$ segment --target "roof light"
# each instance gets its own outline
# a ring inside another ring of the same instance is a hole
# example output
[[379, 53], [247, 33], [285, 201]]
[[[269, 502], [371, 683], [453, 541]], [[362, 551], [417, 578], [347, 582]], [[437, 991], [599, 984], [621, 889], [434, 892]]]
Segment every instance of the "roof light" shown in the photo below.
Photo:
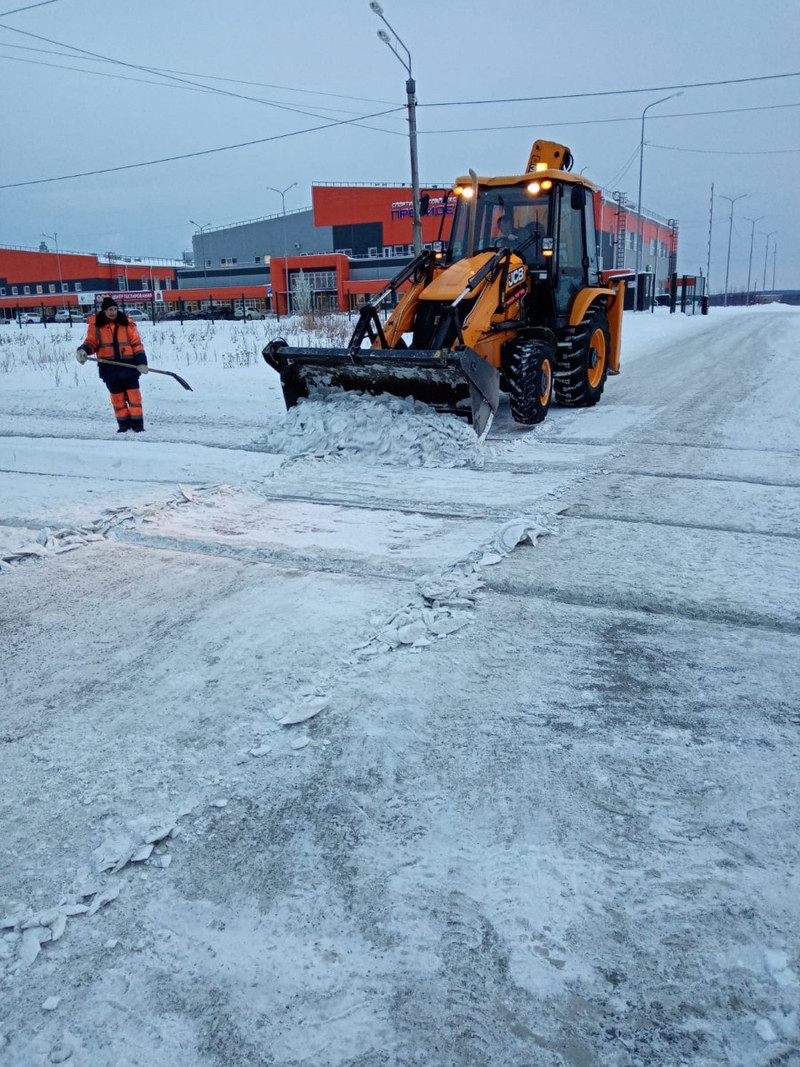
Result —
[[545, 171], [549, 169], [547, 162], [539, 162], [535, 164], [535, 172]]
[[541, 186], [543, 190], [550, 190], [553, 184], [551, 180], [547, 179], [542, 181]]
[[462, 189], [461, 194], [464, 199], [471, 199], [474, 194], [473, 187], [469, 186]]
[[538, 195], [541, 190], [541, 186], [539, 182], [534, 181], [529, 183], [527, 187], [527, 191], [532, 195]]

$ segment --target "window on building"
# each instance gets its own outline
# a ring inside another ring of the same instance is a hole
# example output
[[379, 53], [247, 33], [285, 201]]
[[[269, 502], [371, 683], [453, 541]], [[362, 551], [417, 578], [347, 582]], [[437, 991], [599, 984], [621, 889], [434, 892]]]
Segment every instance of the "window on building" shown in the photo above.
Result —
[[48, 284], [48, 289], [50, 293], [56, 293], [56, 286], [53, 282]]
[[141, 289], [146, 290], [150, 288], [149, 282], [149, 278], [146, 276], [141, 276]]
[[6, 294], [6, 288], [4, 287], [0, 287], [0, 296], [5, 296]]
[[122, 275], [118, 275], [117, 281], [118, 285], [118, 290], [122, 291], [126, 291], [127, 288], [126, 281], [124, 274]]
[[67, 282], [62, 282], [61, 285], [61, 289], [62, 293], [68, 293], [69, 291], [69, 283]]
[[43, 286], [44, 285], [38, 284], [36, 286], [36, 293], [41, 295], [44, 291]]
[[12, 286], [11, 293], [12, 291], [12, 295], [18, 295], [18, 287], [16, 286]]
[[80, 292], [82, 289], [82, 283], [78, 281], [74, 282], [76, 292]]
[[378, 248], [373, 246], [374, 247], [369, 247], [368, 252], [368, 256], [373, 258], [378, 256]]
[[24, 295], [30, 295], [31, 290], [29, 285], [24, 285], [23, 290]]
[[261, 261], [261, 257], [259, 256], [255, 256], [254, 258], [254, 262], [256, 263], [260, 263]]

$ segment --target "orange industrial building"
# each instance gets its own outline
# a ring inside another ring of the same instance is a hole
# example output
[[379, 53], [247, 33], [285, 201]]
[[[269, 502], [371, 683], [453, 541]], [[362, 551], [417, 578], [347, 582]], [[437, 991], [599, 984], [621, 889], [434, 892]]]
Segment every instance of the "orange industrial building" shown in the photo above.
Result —
[[[413, 256], [411, 191], [407, 186], [313, 184], [312, 207], [202, 231], [194, 235], [191, 266], [184, 261], [78, 253], [41, 246], [38, 250], [0, 247], [0, 316], [11, 318], [30, 310], [51, 318], [58, 308], [71, 307], [81, 315], [110, 291], [123, 306], [143, 306], [156, 317], [178, 307], [188, 313], [211, 304], [243, 304], [284, 315], [294, 307], [294, 296], [301, 281], [317, 309], [348, 311], [379, 291]], [[634, 267], [639, 220], [634, 207], [620, 192], [608, 197], [595, 193], [602, 267], [620, 269]], [[652, 276], [654, 293], [664, 293], [676, 268], [678, 223], [643, 214], [642, 270]], [[423, 186], [429, 209], [421, 221], [424, 247], [435, 248], [448, 240], [453, 207], [447, 200], [447, 186]]]

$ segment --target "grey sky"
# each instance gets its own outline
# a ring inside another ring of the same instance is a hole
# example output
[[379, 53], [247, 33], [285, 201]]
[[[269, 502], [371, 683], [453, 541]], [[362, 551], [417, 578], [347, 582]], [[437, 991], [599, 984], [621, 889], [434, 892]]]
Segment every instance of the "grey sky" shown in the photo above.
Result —
[[[302, 0], [298, 3], [246, 0], [141, 0], [135, 6], [94, 0], [58, 0], [0, 18], [0, 105], [4, 146], [0, 185], [31, 181], [275, 137], [263, 144], [117, 173], [0, 190], [0, 244], [37, 247], [41, 233], [56, 234], [63, 249], [175, 257], [191, 245], [191, 220], [218, 225], [280, 212], [280, 197], [266, 189], [298, 183], [286, 196], [287, 210], [309, 206], [311, 182], [409, 182], [404, 68], [376, 35], [382, 24], [363, 0]], [[675, 90], [657, 87], [800, 72], [800, 3], [784, 0], [759, 5], [739, 0], [689, 0], [604, 6], [585, 0], [565, 4], [511, 0], [435, 5], [415, 0], [383, 0], [385, 15], [411, 51], [417, 87], [421, 182], [446, 182], [472, 167], [480, 173], [514, 173], [524, 166], [532, 140], [541, 135], [570, 145], [577, 169], [599, 184], [637, 199], [642, 108]], [[643, 177], [643, 206], [680, 222], [679, 270], [690, 274], [707, 267], [710, 184], [720, 198], [715, 202], [711, 274], [715, 291], [725, 284], [730, 203], [720, 197], [748, 194], [735, 204], [730, 267], [731, 289], [747, 284], [752, 220], [756, 218], [752, 278], [763, 281], [766, 233], [775, 232], [778, 287], [800, 287], [800, 208], [800, 77], [686, 90], [647, 112]], [[460, 103], [651, 87], [653, 91], [591, 98], [510, 103]], [[66, 44], [95, 56], [180, 73], [171, 78], [67, 53]], [[286, 134], [394, 108], [395, 114], [293, 136]], [[0, 0], [0, 13], [34, 0]], [[769, 288], [773, 269], [772, 242], [766, 269]]]

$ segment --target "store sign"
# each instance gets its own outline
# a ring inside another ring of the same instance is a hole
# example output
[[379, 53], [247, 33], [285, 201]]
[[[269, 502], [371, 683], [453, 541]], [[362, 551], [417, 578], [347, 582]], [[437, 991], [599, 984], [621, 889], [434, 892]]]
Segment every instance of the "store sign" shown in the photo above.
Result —
[[121, 291], [98, 292], [94, 294], [95, 302], [100, 302], [106, 295], [112, 298], [119, 304], [148, 303], [154, 300], [154, 290], [131, 290]]
[[[431, 197], [429, 201], [428, 216], [433, 216], [452, 215], [454, 212], [454, 203], [450, 199], [447, 203], [443, 197]], [[398, 202], [393, 202], [391, 206], [391, 219], [394, 221], [406, 218], [413, 219], [413, 201], [402, 201]]]

